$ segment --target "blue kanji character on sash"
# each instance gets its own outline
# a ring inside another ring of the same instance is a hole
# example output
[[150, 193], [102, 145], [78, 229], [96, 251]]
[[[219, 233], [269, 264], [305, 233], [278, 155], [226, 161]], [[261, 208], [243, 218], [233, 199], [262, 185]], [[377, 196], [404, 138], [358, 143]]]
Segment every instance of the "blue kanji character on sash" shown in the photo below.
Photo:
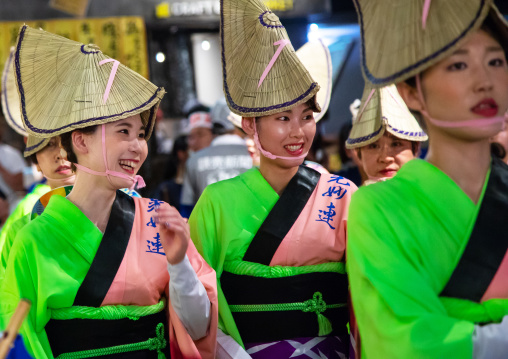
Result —
[[147, 212], [151, 212], [158, 207], [164, 202], [157, 199], [150, 199], [149, 206], [148, 206], [149, 208]]
[[166, 254], [163, 251], [163, 247], [160, 241], [160, 235], [158, 232], [156, 236], [152, 238], [156, 240], [155, 242], [148, 240], [147, 239], [148, 246], [147, 244], [148, 250], [149, 251], [145, 251], [149, 253], [154, 253], [164, 255]]
[[337, 195], [336, 199], [342, 199], [347, 192], [347, 189], [341, 188], [343, 187], [338, 186], [338, 188], [335, 186], [330, 186], [328, 190], [323, 193], [322, 192], [322, 196], [326, 196], [331, 197], [335, 194]]
[[150, 226], [155, 228], [156, 226], [156, 224], [153, 218], [154, 217], [150, 217], [150, 221], [146, 224], [146, 226]]
[[320, 214], [317, 216], [320, 218], [315, 220], [324, 222], [329, 225], [330, 229], [336, 229], [329, 223], [333, 221], [333, 217], [336, 215], [336, 211], [333, 209], [336, 208], [331, 201], [330, 205], [326, 207], [326, 208], [330, 209], [328, 211], [324, 210], [319, 210]]
[[[328, 180], [328, 183], [333, 182], [334, 182], [340, 185], [346, 186], [350, 186], [350, 184], [344, 177], [336, 175], [332, 175], [330, 180]], [[344, 180], [342, 183], [341, 180]]]

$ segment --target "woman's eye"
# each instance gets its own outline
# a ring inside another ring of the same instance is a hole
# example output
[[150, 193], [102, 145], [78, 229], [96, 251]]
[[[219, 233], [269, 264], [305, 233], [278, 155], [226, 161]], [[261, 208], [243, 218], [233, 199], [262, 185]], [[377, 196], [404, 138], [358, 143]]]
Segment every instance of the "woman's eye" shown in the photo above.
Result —
[[144, 132], [140, 133], [139, 133], [138, 137], [144, 139], [146, 135], [145, 134]]
[[489, 65], [492, 66], [499, 67], [503, 67], [506, 63], [507, 62], [503, 59], [501, 58], [497, 58], [489, 61]]
[[377, 149], [378, 147], [379, 146], [375, 143], [371, 143], [373, 144], [370, 144], [366, 147], [369, 149]]
[[402, 143], [398, 141], [394, 141], [396, 142], [392, 142], [392, 146], [395, 147], [403, 146], [402, 145]]
[[128, 129], [122, 129], [118, 132], [125, 134], [129, 134], [129, 133]]
[[463, 70], [467, 68], [467, 67], [466, 63], [462, 62], [458, 62], [448, 66], [447, 70], [454, 71]]
[[287, 121], [290, 119], [288, 117], [284, 116], [280, 117], [277, 119], [283, 121]]
[[308, 115], [304, 117], [304, 120], [313, 120], [314, 118], [314, 116], [312, 115]]

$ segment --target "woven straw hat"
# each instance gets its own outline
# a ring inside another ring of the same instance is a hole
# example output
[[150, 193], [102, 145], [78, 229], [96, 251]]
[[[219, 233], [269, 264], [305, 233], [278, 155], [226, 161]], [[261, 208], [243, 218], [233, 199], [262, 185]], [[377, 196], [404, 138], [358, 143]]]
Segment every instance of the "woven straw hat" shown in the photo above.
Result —
[[23, 153], [24, 157], [27, 157], [33, 154], [38, 152], [43, 149], [47, 146], [51, 139], [51, 137], [47, 138], [36, 137], [30, 134], [27, 135], [27, 140], [26, 147]]
[[425, 141], [428, 137], [422, 129], [415, 118], [411, 113], [400, 96], [395, 85], [391, 85], [380, 89], [374, 89], [370, 86], [366, 86], [363, 95], [359, 111], [354, 121], [349, 137], [346, 142], [346, 148], [351, 149], [365, 146], [376, 141], [387, 131], [396, 137], [411, 141]]
[[9, 126], [19, 134], [26, 137], [27, 133], [22, 123], [20, 108], [20, 102], [18, 93], [15, 82], [13, 62], [14, 54], [14, 47], [12, 47], [10, 53], [3, 70], [1, 84], [1, 103], [4, 116]]
[[328, 47], [320, 40], [308, 42], [301, 47], [296, 51], [297, 56], [310, 73], [313, 79], [317, 81], [321, 88], [317, 94], [316, 99], [321, 108], [321, 112], [317, 113], [314, 117], [317, 123], [322, 118], [328, 109], [330, 101], [332, 89], [332, 67], [331, 56]]
[[23, 126], [21, 116], [19, 95], [16, 86], [15, 81], [13, 61], [14, 55], [14, 47], [12, 47], [9, 57], [6, 62], [2, 75], [2, 85], [1, 100], [3, 113], [7, 123], [13, 129], [19, 134], [25, 137], [28, 137], [26, 147], [24, 151], [24, 156], [27, 157], [43, 149], [49, 142], [51, 138], [38, 138], [28, 134]]
[[105, 55], [94, 45], [86, 45], [40, 30], [33, 29], [25, 25], [21, 28], [16, 47], [14, 60], [16, 83], [20, 95], [22, 119], [28, 133], [38, 137], [50, 137], [76, 129], [116, 121], [139, 113], [146, 128], [146, 138], [148, 139], [152, 131], [158, 106], [165, 92], [163, 88], [159, 88], [138, 74]]
[[[392, 0], [388, 1], [372, 0], [354, 0], [359, 20], [362, 40], [362, 69], [365, 79], [377, 87], [381, 87], [388, 84], [401, 82], [419, 73], [450, 55], [466, 41], [469, 35], [479, 29], [486, 18], [495, 28], [497, 33], [503, 38], [502, 45], [508, 50], [508, 25], [491, 0]], [[424, 11], [427, 5], [428, 12]]]
[[[277, 16], [260, 0], [221, 0], [221, 35], [223, 78], [223, 88], [228, 105], [233, 113], [246, 117], [252, 117], [269, 115], [290, 109], [313, 98], [319, 89], [319, 85], [312, 79], [309, 73], [296, 55], [284, 27]], [[315, 112], [321, 111], [316, 101]]]

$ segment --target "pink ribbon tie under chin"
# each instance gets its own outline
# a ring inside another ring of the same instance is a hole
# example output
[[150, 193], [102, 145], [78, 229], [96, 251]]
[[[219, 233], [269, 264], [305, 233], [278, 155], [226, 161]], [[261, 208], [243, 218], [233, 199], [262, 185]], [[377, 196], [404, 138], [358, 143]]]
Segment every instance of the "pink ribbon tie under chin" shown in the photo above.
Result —
[[297, 160], [305, 158], [307, 156], [308, 152], [303, 154], [299, 156], [290, 157], [278, 156], [271, 153], [263, 149], [260, 142], [259, 137], [256, 126], [255, 122], [254, 125], [254, 132], [255, 130], [254, 137], [254, 141], [256, 145], [256, 146], [262, 155], [270, 159]]
[[502, 124], [502, 130], [504, 130], [505, 126], [508, 116], [506, 113], [502, 116], [498, 116], [485, 118], [481, 118], [469, 120], [459, 121], [449, 122], [451, 121], [442, 121], [431, 117], [426, 108], [425, 100], [423, 94], [420, 77], [419, 73], [416, 77], [416, 83], [418, 96], [422, 104], [423, 108], [420, 112], [435, 126], [443, 128], [478, 128], [485, 127], [491, 125], [498, 124]]
[[133, 190], [136, 185], [138, 189], [146, 186], [146, 184], [142, 177], [139, 175], [132, 177], [120, 172], [114, 171], [109, 170], [109, 167], [107, 161], [105, 142], [105, 125], [102, 123], [101, 128], [102, 133], [101, 136], [102, 142], [101, 140], [103, 159], [105, 167], [105, 172], [101, 172], [92, 170], [79, 164], [75, 163], [76, 168], [93, 175], [107, 177], [108, 181], [112, 184], [110, 176], [126, 179], [133, 182], [129, 189]]

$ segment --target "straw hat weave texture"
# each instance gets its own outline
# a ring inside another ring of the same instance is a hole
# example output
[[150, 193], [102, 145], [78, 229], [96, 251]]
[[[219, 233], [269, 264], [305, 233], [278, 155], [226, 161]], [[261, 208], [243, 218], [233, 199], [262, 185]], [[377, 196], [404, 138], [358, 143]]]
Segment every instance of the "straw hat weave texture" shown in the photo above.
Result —
[[[319, 89], [319, 85], [312, 79], [309, 73], [296, 55], [284, 27], [277, 16], [271, 12], [261, 0], [221, 0], [221, 32], [223, 79], [223, 88], [228, 105], [233, 113], [246, 117], [269, 115], [284, 111], [312, 99]], [[258, 86], [263, 74], [273, 58], [277, 58], [259, 87]], [[315, 111], [321, 111], [318, 104]]]
[[2, 75], [1, 90], [1, 103], [4, 116], [9, 126], [19, 134], [23, 136], [27, 136], [27, 133], [23, 126], [20, 109], [20, 101], [15, 81], [13, 61], [14, 55], [14, 47], [12, 47], [10, 54], [5, 64]]
[[319, 83], [321, 88], [319, 92], [316, 95], [316, 100], [321, 108], [321, 112], [315, 114], [314, 117], [317, 123], [322, 118], [328, 109], [332, 91], [332, 65], [330, 52], [328, 48], [320, 39], [316, 41], [308, 42], [306, 43], [296, 51], [297, 56], [310, 73], [313, 79]]
[[[40, 137], [50, 137], [76, 129], [116, 121], [139, 113], [146, 128], [146, 138], [150, 136], [154, 123], [156, 111], [165, 92], [163, 88], [159, 88], [135, 72], [120, 64], [114, 76], [113, 75], [116, 60], [99, 65], [99, 63], [110, 58], [102, 53], [96, 45], [86, 45], [40, 30], [33, 29], [25, 25], [21, 28], [15, 52], [15, 70], [16, 82], [20, 94], [22, 119], [28, 133]], [[104, 101], [107, 86], [113, 77], [108, 99]]]
[[401, 98], [395, 85], [391, 85], [380, 89], [375, 89], [371, 96], [372, 86], [366, 86], [363, 94], [359, 112], [354, 120], [351, 132], [346, 144], [346, 148], [351, 149], [365, 146], [376, 141], [387, 131], [396, 137], [411, 141], [425, 141], [428, 137], [422, 129]]
[[508, 45], [508, 30], [507, 23], [494, 5], [492, 0], [431, 0], [427, 19], [424, 29], [422, 17], [425, 0], [392, 0], [388, 1], [374, 0], [354, 0], [359, 20], [362, 40], [362, 69], [365, 79], [377, 87], [381, 87], [391, 83], [397, 83], [412, 77], [445, 58], [449, 56], [466, 41], [469, 34], [477, 31], [487, 17], [492, 20], [501, 37], [506, 39], [505, 50]]
[[1, 98], [2, 108], [7, 124], [19, 134], [25, 137], [28, 137], [26, 147], [23, 153], [25, 157], [27, 157], [43, 149], [49, 142], [51, 138], [39, 138], [28, 134], [23, 126], [23, 123], [21, 118], [20, 101], [15, 81], [13, 61], [14, 57], [14, 48], [12, 46], [9, 57], [6, 62], [2, 75], [2, 87]]

